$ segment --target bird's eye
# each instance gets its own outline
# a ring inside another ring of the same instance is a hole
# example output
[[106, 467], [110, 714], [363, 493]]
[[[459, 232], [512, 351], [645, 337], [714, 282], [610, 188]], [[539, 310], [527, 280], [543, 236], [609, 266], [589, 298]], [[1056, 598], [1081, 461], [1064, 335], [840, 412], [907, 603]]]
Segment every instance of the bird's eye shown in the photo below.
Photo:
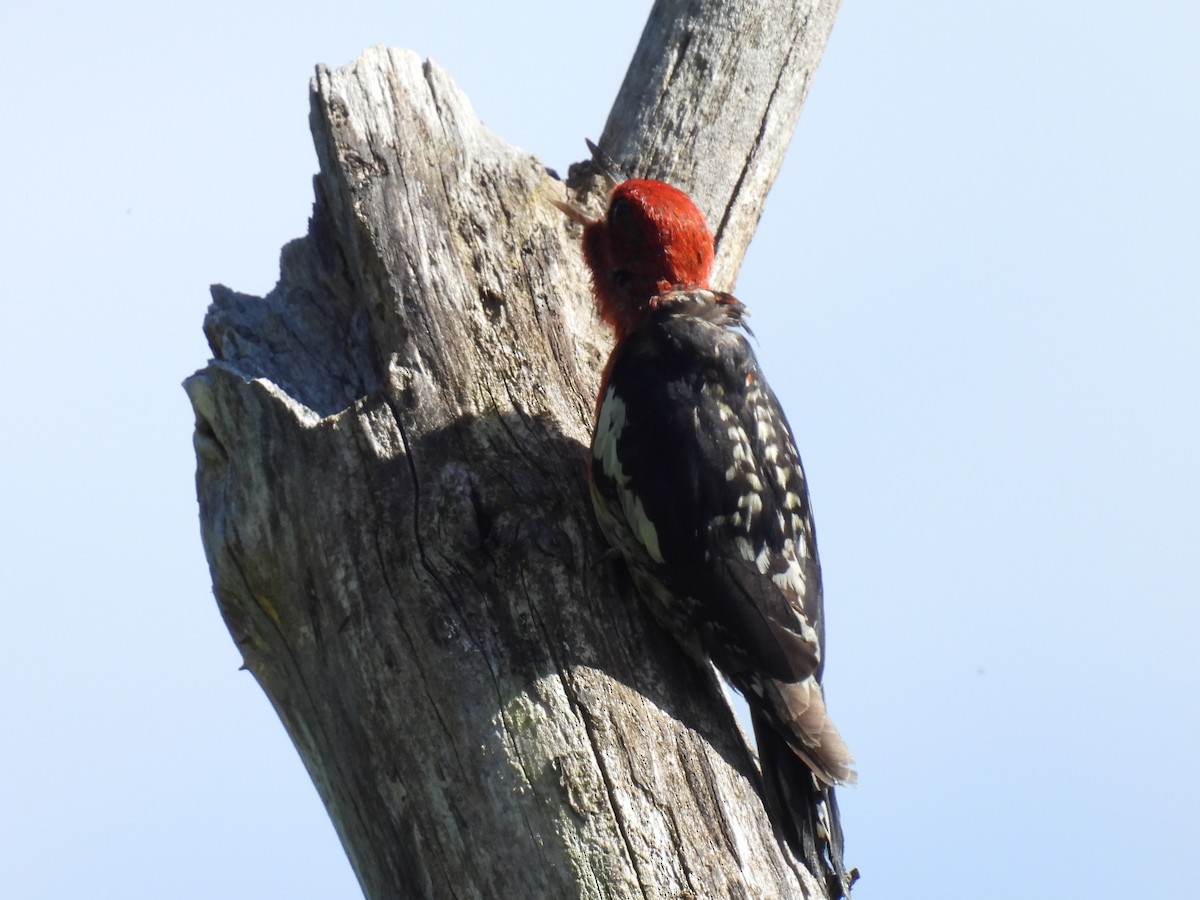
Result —
[[622, 269], [616, 269], [611, 271], [610, 276], [614, 284], [619, 288], [627, 288], [632, 284], [634, 277], [630, 271]]

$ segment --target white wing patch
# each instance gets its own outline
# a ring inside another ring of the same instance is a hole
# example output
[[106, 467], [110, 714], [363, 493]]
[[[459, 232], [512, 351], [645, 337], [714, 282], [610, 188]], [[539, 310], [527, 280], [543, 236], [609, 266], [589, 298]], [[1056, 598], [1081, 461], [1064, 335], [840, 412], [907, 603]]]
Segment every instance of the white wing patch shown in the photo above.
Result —
[[615, 483], [624, 516], [634, 535], [655, 562], [664, 563], [656, 527], [646, 514], [642, 500], [627, 489], [629, 477], [622, 469], [617, 445], [626, 423], [626, 404], [616, 393], [615, 388], [609, 386], [597, 416], [593, 446], [593, 458], [599, 463], [604, 474]]
[[656, 528], [645, 512], [641, 499], [634, 496], [622, 486], [620, 492], [622, 507], [626, 517], [638, 538], [642, 543], [650, 557], [657, 563], [663, 563], [664, 559], [662, 555]]
[[606, 476], [616, 480], [625, 478], [617, 451], [617, 442], [626, 422], [626, 406], [623, 400], [615, 394], [615, 388], [609, 387], [598, 414], [593, 439], [593, 458], [601, 463], [602, 470]]

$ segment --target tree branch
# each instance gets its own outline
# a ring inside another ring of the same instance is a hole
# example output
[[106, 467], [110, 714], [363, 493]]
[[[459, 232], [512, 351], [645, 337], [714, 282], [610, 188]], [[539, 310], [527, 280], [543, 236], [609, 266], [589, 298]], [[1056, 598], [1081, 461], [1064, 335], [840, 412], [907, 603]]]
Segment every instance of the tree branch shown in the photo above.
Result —
[[753, 3], [724, 0], [657, 0], [599, 143], [604, 151], [638, 177], [658, 178], [685, 188], [705, 213], [719, 243], [713, 283], [730, 290], [781, 164], [841, 0], [759, 0]]

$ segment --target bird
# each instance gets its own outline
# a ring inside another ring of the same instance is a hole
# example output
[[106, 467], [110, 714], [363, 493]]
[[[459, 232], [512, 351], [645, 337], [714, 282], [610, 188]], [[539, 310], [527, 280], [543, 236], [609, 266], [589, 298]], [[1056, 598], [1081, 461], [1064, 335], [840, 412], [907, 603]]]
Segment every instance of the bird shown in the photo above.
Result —
[[716, 244], [702, 212], [683, 190], [659, 180], [614, 178], [604, 214], [594, 218], [570, 203], [555, 203], [583, 228], [582, 249], [599, 318], [612, 329], [616, 341], [602, 372], [595, 408], [588, 478], [596, 519], [608, 543], [624, 560], [635, 587], [655, 617], [695, 661], [714, 665], [746, 699], [755, 735], [765, 807], [786, 843], [815, 876], [824, 879], [830, 898], [847, 896], [858, 873], [843, 864], [843, 837], [833, 787], [857, 781], [851, 753], [828, 714], [823, 695], [824, 625], [821, 573], [807, 483], [793, 433], [747, 339], [746, 307], [735, 297], [710, 286]]

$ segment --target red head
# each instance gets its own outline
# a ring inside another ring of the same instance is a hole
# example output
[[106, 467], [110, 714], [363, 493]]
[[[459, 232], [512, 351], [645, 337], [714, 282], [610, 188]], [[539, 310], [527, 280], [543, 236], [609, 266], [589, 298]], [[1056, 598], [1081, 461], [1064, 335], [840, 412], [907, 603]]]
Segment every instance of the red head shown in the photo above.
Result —
[[634, 328], [654, 297], [670, 287], [707, 288], [714, 255], [714, 241], [701, 212], [684, 192], [666, 183], [649, 180], [626, 180], [613, 189], [604, 218], [585, 222], [583, 249], [585, 260], [591, 271], [597, 305], [602, 319], [613, 327], [619, 340]]

